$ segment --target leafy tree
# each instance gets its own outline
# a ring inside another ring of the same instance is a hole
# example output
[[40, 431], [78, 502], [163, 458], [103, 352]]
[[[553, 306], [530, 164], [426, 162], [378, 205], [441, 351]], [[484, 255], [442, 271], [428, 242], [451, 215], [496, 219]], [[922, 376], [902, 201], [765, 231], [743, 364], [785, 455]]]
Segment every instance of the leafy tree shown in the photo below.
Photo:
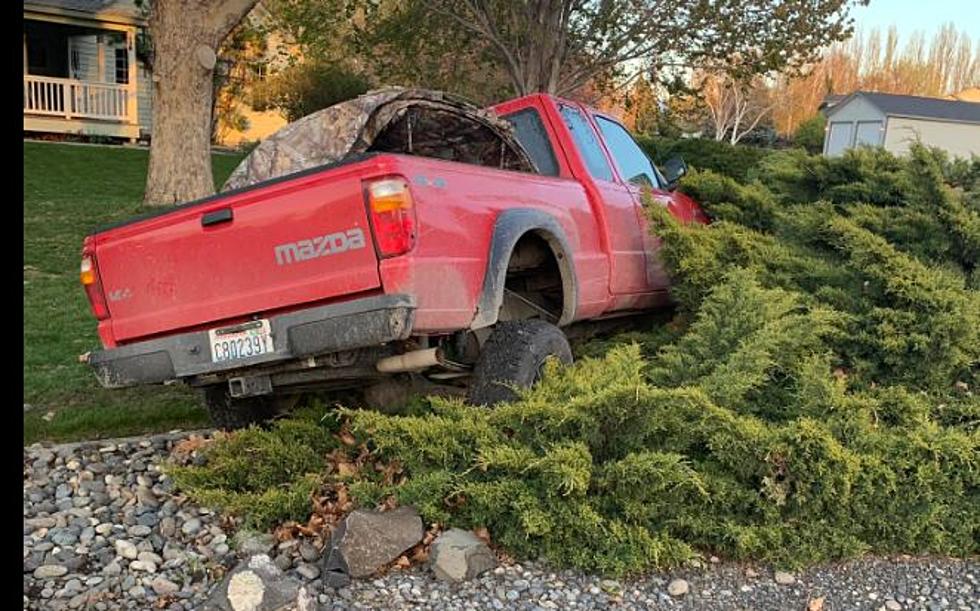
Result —
[[370, 81], [364, 76], [337, 64], [326, 64], [318, 62], [303, 62], [287, 68], [261, 83], [257, 83], [253, 89], [252, 107], [260, 111], [275, 108], [281, 110], [289, 121], [294, 121], [313, 112], [360, 95], [370, 88]]
[[520, 95], [538, 91], [568, 95], [600, 75], [620, 72], [627, 61], [638, 60], [661, 70], [670, 66], [732, 64], [737, 57], [737, 73], [746, 75], [765, 73], [813, 60], [818, 49], [832, 42], [846, 38], [851, 32], [850, 7], [856, 4], [866, 4], [868, 0], [702, 0], [680, 3], [669, 0], [522, 0], [418, 0], [406, 2], [409, 11], [419, 2], [431, 15], [450, 20], [458, 28], [475, 37], [506, 72], [514, 92]]
[[793, 144], [801, 147], [813, 154], [820, 154], [823, 148], [825, 133], [826, 119], [823, 114], [817, 114], [800, 124], [793, 137]]

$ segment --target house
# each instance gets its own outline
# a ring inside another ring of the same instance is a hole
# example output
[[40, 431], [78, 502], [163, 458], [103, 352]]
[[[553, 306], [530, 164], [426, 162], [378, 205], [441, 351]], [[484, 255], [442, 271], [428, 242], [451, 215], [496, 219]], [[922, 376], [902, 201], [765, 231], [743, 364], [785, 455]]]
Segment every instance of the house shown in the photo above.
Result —
[[900, 155], [906, 153], [912, 143], [918, 141], [926, 145], [944, 149], [953, 156], [966, 157], [980, 153], [980, 103], [956, 100], [856, 91], [825, 110], [827, 123], [823, 153], [828, 156], [839, 156], [844, 150], [858, 146], [880, 146], [893, 153]]
[[269, 27], [273, 17], [261, 1], [245, 16], [245, 23], [263, 31], [262, 44], [245, 50], [239, 62], [228, 70], [225, 77], [231, 81], [236, 81], [237, 87], [229, 87], [220, 93], [218, 103], [222, 111], [215, 127], [215, 141], [226, 146], [238, 146], [262, 140], [286, 125], [288, 121], [280, 111], [275, 109], [259, 111], [251, 107], [250, 101], [254, 87], [273, 74], [285, 68], [302, 57], [299, 46], [288, 41], [284, 34], [274, 27]]
[[946, 99], [980, 103], [980, 86], [974, 86], [946, 97]]
[[24, 132], [74, 134], [127, 139], [133, 141], [149, 133], [151, 117], [150, 95], [151, 85], [149, 70], [138, 56], [137, 50], [146, 21], [133, 0], [25, 0], [23, 8]]

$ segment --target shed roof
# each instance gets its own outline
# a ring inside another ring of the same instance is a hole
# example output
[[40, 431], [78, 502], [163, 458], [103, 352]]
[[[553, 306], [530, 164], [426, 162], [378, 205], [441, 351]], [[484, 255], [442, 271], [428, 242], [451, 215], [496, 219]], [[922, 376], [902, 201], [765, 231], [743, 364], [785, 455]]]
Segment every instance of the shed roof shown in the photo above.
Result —
[[856, 91], [827, 111], [828, 116], [833, 114], [857, 97], [862, 97], [886, 115], [970, 123], [980, 123], [980, 103], [969, 102], [965, 101], [872, 92]]

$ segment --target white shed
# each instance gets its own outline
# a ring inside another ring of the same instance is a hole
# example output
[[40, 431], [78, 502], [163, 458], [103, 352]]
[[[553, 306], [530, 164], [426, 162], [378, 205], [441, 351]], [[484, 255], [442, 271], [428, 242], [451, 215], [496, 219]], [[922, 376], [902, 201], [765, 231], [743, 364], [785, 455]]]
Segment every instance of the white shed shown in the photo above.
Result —
[[897, 155], [905, 154], [912, 143], [917, 142], [947, 150], [952, 156], [969, 157], [973, 154], [980, 155], [980, 103], [954, 100], [857, 91], [849, 95], [826, 110], [827, 124], [823, 153], [828, 156], [837, 156], [847, 149], [859, 146], [880, 146]]

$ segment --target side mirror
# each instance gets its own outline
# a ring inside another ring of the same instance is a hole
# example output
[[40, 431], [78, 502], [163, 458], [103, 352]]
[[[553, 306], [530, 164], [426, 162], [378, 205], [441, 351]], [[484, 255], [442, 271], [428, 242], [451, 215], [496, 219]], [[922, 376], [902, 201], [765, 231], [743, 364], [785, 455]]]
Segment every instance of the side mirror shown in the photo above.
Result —
[[688, 171], [688, 167], [681, 157], [673, 157], [664, 163], [661, 169], [663, 175], [667, 182], [668, 189], [674, 189], [679, 181]]

